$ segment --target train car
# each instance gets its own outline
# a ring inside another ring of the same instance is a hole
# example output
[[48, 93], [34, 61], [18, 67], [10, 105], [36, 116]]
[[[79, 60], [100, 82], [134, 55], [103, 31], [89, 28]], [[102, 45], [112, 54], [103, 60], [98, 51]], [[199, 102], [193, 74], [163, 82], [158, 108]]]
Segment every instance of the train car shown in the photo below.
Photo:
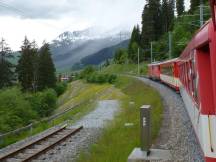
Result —
[[160, 80], [160, 67], [158, 63], [151, 63], [153, 64], [149, 64], [148, 67], [148, 77], [154, 80]]
[[212, 19], [210, 20], [199, 30], [178, 59], [179, 74], [180, 84], [180, 91], [185, 104], [193, 126], [198, 139], [202, 149], [206, 162], [216, 162], [216, 22], [215, 18], [216, 12], [216, 0], [211, 0], [210, 2], [212, 10]]
[[160, 80], [166, 84], [173, 88], [177, 91], [179, 91], [179, 77], [178, 62], [178, 58], [174, 59], [163, 62], [160, 63]]
[[171, 87], [175, 89], [177, 91], [179, 91], [179, 77], [178, 62], [178, 58], [177, 58], [175, 59], [174, 59], [162, 62], [153, 63], [148, 65], [148, 74], [149, 78], [153, 79], [154, 80], [159, 80]]

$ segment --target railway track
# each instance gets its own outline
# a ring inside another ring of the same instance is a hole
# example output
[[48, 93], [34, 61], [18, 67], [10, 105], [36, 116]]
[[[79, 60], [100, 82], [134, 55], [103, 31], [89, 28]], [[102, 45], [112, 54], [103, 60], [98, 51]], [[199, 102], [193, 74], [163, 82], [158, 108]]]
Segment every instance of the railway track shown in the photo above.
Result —
[[63, 126], [52, 132], [51, 132], [45, 136], [38, 139], [37, 140], [27, 144], [10, 152], [7, 153], [7, 154], [0, 156], [0, 162], [27, 162], [31, 161], [35, 159], [41, 155], [52, 149], [64, 141], [69, 137], [74, 135], [80, 131], [83, 127], [84, 126], [79, 127], [75, 129], [69, 129], [68, 130], [67, 125], [65, 125]]

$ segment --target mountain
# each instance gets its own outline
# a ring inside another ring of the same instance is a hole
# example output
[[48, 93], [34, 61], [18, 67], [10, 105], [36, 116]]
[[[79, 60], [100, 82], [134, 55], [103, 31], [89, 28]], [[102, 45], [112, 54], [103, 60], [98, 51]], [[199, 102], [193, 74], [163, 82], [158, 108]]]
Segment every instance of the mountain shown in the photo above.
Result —
[[61, 34], [55, 39], [50, 43], [50, 48], [53, 55], [52, 55], [55, 65], [57, 69], [70, 69], [75, 63], [79, 62], [84, 58], [88, 56], [96, 53], [106, 48], [114, 46], [120, 43], [125, 40], [129, 39], [130, 35], [130, 32], [124, 31], [120, 32], [112, 31], [107, 31], [99, 30], [95, 28], [90, 28], [80, 31], [76, 31], [72, 32], [68, 31]]
[[126, 40], [116, 45], [106, 48], [103, 49], [98, 52], [95, 53], [83, 58], [82, 60], [81, 58], [81, 64], [86, 65], [97, 65], [105, 61], [105, 60], [113, 58], [114, 55], [116, 50], [120, 48], [127, 48], [128, 44], [129, 44], [129, 40]]

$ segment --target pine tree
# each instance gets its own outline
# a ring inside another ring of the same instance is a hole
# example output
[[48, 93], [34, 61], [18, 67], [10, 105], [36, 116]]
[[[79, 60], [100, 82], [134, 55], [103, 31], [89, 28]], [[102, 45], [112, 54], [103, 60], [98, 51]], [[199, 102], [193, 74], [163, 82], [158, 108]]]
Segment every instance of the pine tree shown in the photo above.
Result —
[[38, 52], [38, 48], [36, 43], [35, 40], [31, 43], [32, 62], [33, 68], [33, 82], [32, 84], [34, 92], [38, 91], [37, 90], [38, 84], [38, 68], [39, 64], [38, 66], [39, 59]]
[[142, 30], [141, 39], [142, 45], [145, 49], [147, 45], [148, 47], [151, 41], [155, 41], [159, 39], [159, 38], [162, 34], [162, 30], [161, 25], [162, 27], [161, 15], [162, 17], [161, 11], [161, 7], [160, 0], [148, 0], [147, 3], [144, 8], [142, 16]]
[[14, 76], [13, 67], [14, 67], [9, 61], [9, 59], [13, 57], [11, 53], [11, 49], [8, 46], [3, 38], [2, 39], [0, 43], [0, 88], [1, 88], [12, 85], [13, 79], [14, 81]]
[[172, 30], [173, 26], [173, 21], [175, 16], [174, 15], [174, 11], [175, 5], [174, 0], [162, 0], [162, 16], [163, 26], [162, 24], [163, 28], [163, 33], [165, 33], [171, 30]]
[[21, 48], [21, 56], [18, 62], [17, 68], [16, 70], [18, 75], [18, 79], [22, 86], [23, 90], [30, 91], [34, 90], [34, 84], [35, 82], [34, 77], [35, 71], [34, 67], [35, 55], [35, 50], [36, 49], [32, 48], [32, 45], [27, 38], [26, 36], [25, 39]]
[[129, 60], [133, 62], [137, 62], [138, 61], [133, 58], [137, 57], [134, 55], [137, 55], [137, 48], [135, 53], [134, 49], [134, 43], [136, 43], [138, 49], [138, 46], [142, 43], [140, 42], [141, 40], [140, 28], [138, 24], [137, 26], [134, 26], [131, 37], [128, 47], [128, 56]]
[[197, 9], [197, 8], [200, 4], [200, 0], [190, 0], [190, 5], [191, 3], [190, 8], [191, 13], [192, 12], [196, 9]]
[[56, 83], [55, 68], [54, 64], [51, 57], [51, 53], [49, 48], [49, 44], [45, 42], [40, 50], [39, 57], [38, 74], [38, 86], [39, 90], [42, 90], [46, 88], [51, 88], [55, 87]]
[[169, 24], [168, 15], [169, 15], [168, 10], [169, 6], [168, 8], [169, 5], [167, 0], [162, 0], [162, 13], [163, 27], [163, 32], [168, 32], [169, 28]]
[[175, 7], [175, 0], [169, 0], [169, 6], [168, 11], [169, 15], [168, 20], [169, 18], [169, 30], [170, 32], [173, 28], [174, 21], [175, 15], [174, 11]]
[[145, 5], [142, 15], [142, 25], [141, 40], [141, 44], [144, 49], [149, 47], [150, 42], [153, 41], [153, 37], [152, 33], [154, 32], [153, 24], [153, 20], [152, 15], [148, 14], [150, 13], [149, 5], [147, 5], [149, 4]]
[[176, 7], [178, 16], [182, 15], [185, 9], [184, 2], [184, 0], [176, 0]]

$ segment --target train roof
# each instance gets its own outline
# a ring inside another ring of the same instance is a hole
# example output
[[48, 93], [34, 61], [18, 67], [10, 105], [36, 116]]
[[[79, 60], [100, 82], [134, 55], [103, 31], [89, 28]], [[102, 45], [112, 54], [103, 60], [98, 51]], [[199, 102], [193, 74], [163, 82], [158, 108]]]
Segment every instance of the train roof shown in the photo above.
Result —
[[154, 62], [148, 65], [150, 66], [154, 66], [158, 65], [167, 64], [174, 62], [178, 62], [179, 59], [177, 58], [173, 58], [175, 59], [172, 59], [164, 61], [158, 62]]

